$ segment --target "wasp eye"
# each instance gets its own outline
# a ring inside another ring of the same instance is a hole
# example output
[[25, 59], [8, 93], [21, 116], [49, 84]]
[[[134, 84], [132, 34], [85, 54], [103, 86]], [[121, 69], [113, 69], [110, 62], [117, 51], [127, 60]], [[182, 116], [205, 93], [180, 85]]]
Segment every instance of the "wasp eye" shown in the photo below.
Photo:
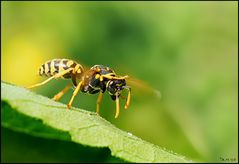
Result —
[[107, 90], [111, 95], [115, 95], [117, 91], [119, 93], [121, 93], [119, 92], [125, 88], [122, 87], [126, 85], [126, 83], [124, 79], [122, 80], [114, 80], [116, 79], [108, 81], [107, 86]]

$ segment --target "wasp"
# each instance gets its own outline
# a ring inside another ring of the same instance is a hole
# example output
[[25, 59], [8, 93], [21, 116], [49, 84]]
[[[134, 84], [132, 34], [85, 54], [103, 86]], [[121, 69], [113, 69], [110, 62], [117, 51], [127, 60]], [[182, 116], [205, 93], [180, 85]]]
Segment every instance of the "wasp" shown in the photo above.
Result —
[[115, 117], [116, 119], [119, 115], [120, 110], [119, 99], [121, 97], [121, 93], [124, 89], [128, 90], [128, 94], [125, 106], [123, 107], [126, 109], [130, 106], [131, 92], [131, 87], [126, 85], [126, 80], [129, 76], [128, 75], [124, 76], [117, 76], [113, 69], [109, 67], [101, 65], [95, 65], [88, 70], [84, 70], [83, 66], [75, 61], [68, 59], [54, 59], [46, 62], [40, 66], [39, 71], [39, 76], [45, 76], [50, 77], [43, 82], [27, 87], [28, 88], [33, 88], [44, 85], [53, 79], [57, 79], [61, 78], [66, 79], [71, 79], [72, 83], [70, 83], [62, 90], [53, 97], [53, 100], [57, 101], [71, 88], [73, 82], [74, 91], [72, 96], [67, 106], [68, 109], [70, 109], [72, 105], [73, 101], [75, 97], [78, 93], [80, 91], [84, 93], [94, 94], [99, 93], [97, 100], [96, 107], [96, 111], [99, 115], [100, 105], [102, 101], [103, 94], [107, 91], [112, 99], [116, 102], [116, 110]]

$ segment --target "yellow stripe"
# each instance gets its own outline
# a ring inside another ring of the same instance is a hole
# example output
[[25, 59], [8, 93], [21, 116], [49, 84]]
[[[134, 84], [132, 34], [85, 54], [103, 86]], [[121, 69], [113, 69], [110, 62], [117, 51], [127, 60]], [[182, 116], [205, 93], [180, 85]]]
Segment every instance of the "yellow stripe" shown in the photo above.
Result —
[[48, 64], [47, 63], [43, 64], [45, 65], [45, 73], [47, 76], [49, 69]]
[[81, 65], [77, 64], [74, 69], [73, 73], [76, 73], [78, 70], [80, 66]]
[[50, 66], [50, 71], [51, 75], [54, 75], [54, 73], [56, 70], [54, 66], [54, 62], [56, 61], [52, 60]]
[[40, 75], [44, 74], [43, 73], [43, 67], [41, 65], [40, 70]]
[[71, 67], [71, 66], [74, 62], [71, 60], [69, 60], [66, 65], [69, 67]]
[[63, 66], [63, 60], [65, 59], [62, 59], [59, 64], [59, 72], [60, 72], [64, 71]]
[[78, 69], [77, 72], [79, 75], [81, 73], [81, 69]]
[[97, 74], [95, 75], [95, 79], [97, 79], [101, 76], [98, 74]]
[[100, 76], [100, 81], [103, 81], [103, 76]]

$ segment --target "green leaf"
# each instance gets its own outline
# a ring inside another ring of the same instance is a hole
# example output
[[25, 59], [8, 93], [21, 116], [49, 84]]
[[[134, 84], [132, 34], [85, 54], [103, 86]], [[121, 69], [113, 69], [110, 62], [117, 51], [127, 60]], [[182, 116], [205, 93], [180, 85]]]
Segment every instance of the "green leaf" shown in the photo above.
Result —
[[95, 113], [72, 107], [72, 110], [66, 110], [66, 105], [34, 93], [24, 88], [7, 84], [1, 81], [1, 112], [2, 126], [10, 128], [37, 136], [66, 140], [89, 146], [98, 147], [108, 147], [111, 151], [112, 156], [118, 157], [130, 162], [190, 162], [185, 157], [164, 149], [143, 140], [131, 134], [119, 129]]

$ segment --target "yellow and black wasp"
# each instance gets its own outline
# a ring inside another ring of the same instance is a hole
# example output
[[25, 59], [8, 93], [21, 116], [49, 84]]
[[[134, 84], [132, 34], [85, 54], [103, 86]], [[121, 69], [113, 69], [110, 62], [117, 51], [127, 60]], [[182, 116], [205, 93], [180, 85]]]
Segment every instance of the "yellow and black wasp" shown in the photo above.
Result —
[[[46, 76], [50, 78], [40, 83], [27, 87], [28, 88], [32, 88], [43, 85], [53, 79], [63, 78], [66, 79], [71, 79], [75, 88], [72, 96], [67, 106], [68, 109], [70, 109], [72, 105], [74, 99], [78, 92], [80, 91], [84, 93], [94, 94], [99, 93], [97, 101], [96, 111], [99, 115], [100, 107], [100, 103], [101, 105], [103, 95], [105, 91], [109, 91], [108, 92], [113, 100], [116, 101], [116, 109], [115, 118], [119, 117], [120, 107], [119, 102], [119, 98], [123, 89], [128, 89], [128, 94], [125, 106], [124, 106], [126, 110], [129, 106], [131, 97], [131, 87], [127, 86], [125, 79], [129, 76], [117, 76], [113, 69], [106, 66], [100, 65], [95, 65], [88, 70], [83, 70], [85, 69], [81, 65], [74, 61], [69, 59], [53, 59], [42, 64], [39, 70], [39, 76]], [[66, 87], [53, 97], [54, 100], [57, 101], [69, 90], [72, 84], [70, 82]]]

